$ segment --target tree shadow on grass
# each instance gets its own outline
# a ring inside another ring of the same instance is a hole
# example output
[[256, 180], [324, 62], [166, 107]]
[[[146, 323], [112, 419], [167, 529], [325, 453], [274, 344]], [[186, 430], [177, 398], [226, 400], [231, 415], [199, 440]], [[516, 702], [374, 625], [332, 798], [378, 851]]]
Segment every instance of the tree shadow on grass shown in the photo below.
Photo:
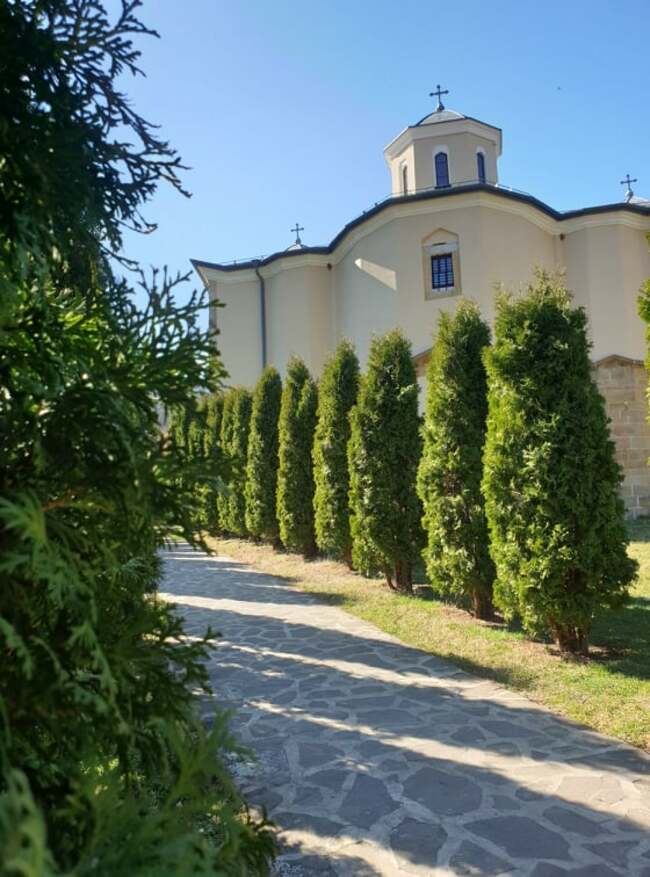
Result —
[[609, 611], [596, 618], [591, 637], [591, 659], [599, 662], [607, 671], [643, 680], [650, 679], [650, 599], [643, 597], [633, 597], [623, 609]]

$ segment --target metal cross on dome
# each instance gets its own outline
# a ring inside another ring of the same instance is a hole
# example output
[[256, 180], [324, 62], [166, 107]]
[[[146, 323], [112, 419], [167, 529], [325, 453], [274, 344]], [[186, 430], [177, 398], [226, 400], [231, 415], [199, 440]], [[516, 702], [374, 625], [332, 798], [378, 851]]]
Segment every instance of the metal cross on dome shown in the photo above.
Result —
[[630, 201], [634, 194], [631, 188], [631, 183], [635, 183], [639, 181], [635, 178], [631, 178], [628, 172], [625, 179], [620, 181], [621, 185], [627, 185], [626, 196], [626, 200]]
[[444, 110], [444, 105], [442, 104], [441, 97], [442, 95], [446, 95], [450, 92], [447, 90], [441, 90], [440, 84], [438, 84], [435, 91], [428, 94], [432, 97], [436, 95], [438, 102], [435, 112], [440, 112]]
[[290, 230], [295, 233], [296, 237], [295, 244], [299, 245], [303, 243], [302, 242], [300, 236], [300, 231], [304, 231], [304, 227], [299, 226], [298, 222], [295, 227]]

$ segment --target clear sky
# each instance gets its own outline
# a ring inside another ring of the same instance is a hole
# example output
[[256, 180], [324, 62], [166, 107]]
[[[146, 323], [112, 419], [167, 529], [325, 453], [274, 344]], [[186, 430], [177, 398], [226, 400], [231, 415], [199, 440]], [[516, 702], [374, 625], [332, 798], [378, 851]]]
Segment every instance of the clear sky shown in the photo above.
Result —
[[141, 41], [146, 79], [124, 80], [124, 87], [144, 117], [159, 124], [191, 169], [183, 179], [194, 196], [189, 200], [162, 188], [144, 212], [160, 226], [152, 236], [127, 239], [127, 253], [147, 263], [187, 270], [191, 256], [216, 262], [267, 254], [292, 244], [291, 228], [297, 220], [304, 226], [303, 241], [309, 245], [327, 244], [346, 222], [389, 193], [389, 176], [381, 150], [398, 133], [436, 107], [428, 95], [438, 82], [450, 91], [445, 106], [503, 128], [503, 153], [499, 164], [500, 182], [527, 191], [559, 210], [622, 200], [624, 189], [618, 182], [628, 173], [639, 179], [635, 193], [650, 198], [650, 70], [648, 63], [650, 0], [567, 0], [478, 2], [471, 0], [440, 2], [369, 0], [234, 0], [145, 0], [141, 16], [162, 38]]

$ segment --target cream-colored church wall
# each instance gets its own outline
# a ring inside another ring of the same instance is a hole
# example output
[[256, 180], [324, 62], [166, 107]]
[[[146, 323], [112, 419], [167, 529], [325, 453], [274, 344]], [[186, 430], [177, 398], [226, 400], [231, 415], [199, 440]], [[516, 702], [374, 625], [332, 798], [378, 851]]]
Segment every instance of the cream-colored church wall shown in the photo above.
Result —
[[222, 360], [230, 376], [227, 380], [228, 385], [252, 385], [258, 378], [261, 368], [261, 350], [259, 284], [252, 271], [253, 280], [234, 283], [217, 281], [215, 291], [217, 300], [223, 305], [214, 309], [215, 318], [218, 331], [217, 346], [221, 354]]
[[[578, 219], [562, 224], [528, 206], [504, 204], [495, 196], [480, 194], [396, 206], [355, 231], [356, 243], [346, 241], [330, 256], [306, 256], [321, 264], [295, 265], [302, 257], [293, 255], [263, 268], [266, 283], [267, 361], [283, 372], [292, 352], [302, 356], [316, 377], [338, 341], [348, 337], [356, 346], [364, 367], [372, 336], [399, 326], [411, 341], [415, 355], [429, 348], [440, 311], [454, 312], [460, 296], [425, 294], [430, 285], [428, 254], [423, 247], [437, 231], [458, 242], [460, 294], [476, 301], [490, 324], [494, 321], [495, 283], [515, 290], [529, 282], [536, 264], [552, 271], [566, 269], [567, 284], [588, 314], [595, 360], [614, 353], [638, 360], [645, 356], [644, 328], [636, 312], [638, 288], [650, 274], [650, 257], [643, 229], [616, 222], [606, 215], [587, 227], [577, 228]], [[253, 385], [261, 369], [259, 282], [253, 271], [248, 271], [237, 284], [216, 276], [216, 296], [227, 305], [216, 310], [220, 334], [218, 343], [233, 382]]]
[[395, 327], [401, 328], [411, 340], [415, 354], [429, 348], [440, 311], [454, 312], [460, 295], [442, 295], [427, 299], [425, 293], [430, 283], [428, 255], [422, 250], [429, 237], [441, 229], [451, 234], [447, 237], [458, 241], [461, 294], [477, 302], [487, 320], [492, 322], [494, 315], [494, 284], [501, 282], [512, 288], [529, 282], [535, 263], [551, 269], [556, 268], [553, 235], [524, 218], [485, 206], [468, 205], [464, 208], [431, 210], [425, 213], [402, 214], [358, 242], [335, 268], [333, 280], [337, 322], [337, 338], [348, 337], [357, 345], [361, 360], [364, 364], [371, 337]]
[[391, 191], [393, 194], [400, 195], [404, 194], [402, 170], [405, 165], [407, 169], [407, 179], [409, 192], [413, 192], [416, 186], [414, 147], [413, 143], [401, 152], [399, 157], [390, 163], [391, 183]]
[[266, 287], [267, 351], [268, 363], [276, 367], [284, 376], [289, 357], [294, 354], [302, 358], [311, 372], [317, 376], [322, 369], [324, 362], [332, 347], [333, 334], [331, 292], [331, 277], [327, 267], [321, 266], [290, 267], [265, 277]]
[[640, 286], [650, 274], [650, 254], [643, 230], [619, 224], [589, 226], [566, 235], [564, 248], [567, 287], [573, 292], [576, 303], [585, 307], [588, 313], [590, 334], [593, 342], [593, 358], [597, 360], [614, 353], [639, 360], [645, 356], [644, 326], [637, 312], [637, 299]]
[[355, 344], [361, 362], [364, 367], [373, 335], [384, 333], [398, 325], [398, 312], [397, 273], [399, 244], [394, 235], [392, 223], [387, 223], [363, 238], [337, 263], [333, 265], [332, 276], [333, 301], [336, 327], [335, 343], [346, 338]]

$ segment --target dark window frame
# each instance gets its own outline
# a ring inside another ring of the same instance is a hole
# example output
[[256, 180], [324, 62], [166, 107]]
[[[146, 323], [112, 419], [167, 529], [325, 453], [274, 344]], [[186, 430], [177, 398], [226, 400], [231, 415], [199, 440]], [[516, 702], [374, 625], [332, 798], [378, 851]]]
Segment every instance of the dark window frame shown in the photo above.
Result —
[[454, 288], [455, 284], [453, 257], [453, 252], [431, 255], [431, 287], [433, 291], [446, 290]]
[[448, 156], [446, 152], [440, 151], [435, 154], [434, 158], [434, 162], [436, 182], [436, 188], [448, 188], [450, 185]]
[[477, 165], [478, 179], [479, 183], [486, 183], [485, 158], [484, 153], [479, 151], [477, 154]]

